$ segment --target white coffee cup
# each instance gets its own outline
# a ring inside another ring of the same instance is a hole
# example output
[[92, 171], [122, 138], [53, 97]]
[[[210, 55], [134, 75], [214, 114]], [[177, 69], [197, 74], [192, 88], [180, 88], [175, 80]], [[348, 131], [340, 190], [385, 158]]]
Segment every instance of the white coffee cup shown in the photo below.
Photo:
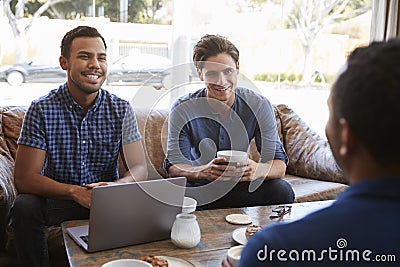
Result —
[[227, 255], [228, 261], [233, 267], [237, 266], [240, 260], [241, 254], [244, 247], [243, 245], [239, 245], [237, 246], [232, 247], [228, 250]]
[[247, 160], [248, 156], [247, 152], [235, 150], [222, 150], [217, 152], [217, 157], [222, 157], [226, 159], [229, 165], [231, 163], [235, 164], [239, 162], [243, 162]]
[[195, 211], [197, 206], [197, 201], [195, 199], [188, 197], [184, 197], [184, 199], [182, 209], [182, 213], [191, 213]]

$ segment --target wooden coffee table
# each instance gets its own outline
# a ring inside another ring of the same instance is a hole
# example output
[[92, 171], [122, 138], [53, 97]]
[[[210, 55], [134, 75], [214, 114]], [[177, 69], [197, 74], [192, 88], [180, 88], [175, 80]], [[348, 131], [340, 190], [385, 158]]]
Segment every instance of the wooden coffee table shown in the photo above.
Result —
[[270, 215], [276, 214], [272, 211], [278, 205], [241, 208], [220, 209], [201, 211], [196, 211], [195, 214], [199, 223], [202, 235], [200, 244], [194, 248], [190, 249], [183, 249], [175, 247], [170, 240], [166, 240], [137, 245], [103, 251], [92, 253], [87, 253], [70, 238], [65, 229], [69, 227], [81, 225], [87, 223], [87, 221], [67, 221], [62, 224], [63, 237], [70, 265], [71, 267], [94, 266], [98, 267], [107, 262], [113, 260], [125, 258], [140, 258], [138, 257], [149, 255], [174, 257], [188, 261], [195, 266], [221, 266], [221, 262], [230, 247], [238, 245], [232, 238], [233, 231], [244, 226], [231, 224], [225, 221], [225, 217], [230, 214], [237, 213], [247, 214], [252, 218], [253, 224], [264, 226], [277, 221], [286, 222], [296, 220], [312, 212], [331, 205], [333, 201], [330, 200], [326, 201], [320, 201], [289, 204], [292, 206], [290, 214], [284, 215], [282, 219], [269, 219]]

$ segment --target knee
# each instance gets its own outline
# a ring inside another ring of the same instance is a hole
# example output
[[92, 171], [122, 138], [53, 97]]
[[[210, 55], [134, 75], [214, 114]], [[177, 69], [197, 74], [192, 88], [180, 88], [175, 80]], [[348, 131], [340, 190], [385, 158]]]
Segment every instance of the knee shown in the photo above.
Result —
[[291, 185], [286, 181], [282, 179], [274, 179], [267, 181], [269, 182], [269, 186], [272, 187], [275, 196], [275, 200], [276, 204], [291, 203], [293, 203], [295, 198], [295, 194]]
[[28, 221], [35, 217], [38, 218], [44, 218], [45, 205], [46, 201], [44, 198], [35, 195], [27, 194], [19, 194], [14, 201], [10, 211], [10, 217], [13, 223]]
[[291, 185], [286, 181], [281, 179], [277, 179], [279, 184], [279, 192], [280, 192], [283, 203], [293, 203], [295, 198], [295, 194]]

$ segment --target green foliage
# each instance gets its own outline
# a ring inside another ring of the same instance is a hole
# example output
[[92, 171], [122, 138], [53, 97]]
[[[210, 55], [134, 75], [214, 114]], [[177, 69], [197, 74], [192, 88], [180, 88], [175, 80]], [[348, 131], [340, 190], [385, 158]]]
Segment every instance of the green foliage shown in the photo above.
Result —
[[254, 80], [270, 82], [277, 82], [279, 78], [279, 74], [273, 73], [260, 73], [262, 74], [257, 74], [254, 76]]
[[[171, 21], [163, 21], [155, 17], [156, 12], [162, 8], [163, 8], [166, 3], [173, 0], [128, 0], [128, 22], [139, 23], [171, 23]], [[42, 14], [50, 18], [69, 19], [73, 19], [85, 17], [87, 11], [92, 4], [92, 0], [65, 0], [55, 4]], [[102, 6], [104, 9], [104, 16], [110, 19], [110, 21], [116, 22], [120, 21], [120, 0], [96, 0], [96, 8]], [[41, 7], [46, 0], [30, 0], [25, 3], [25, 17], [29, 16]], [[17, 0], [11, 0], [11, 7], [14, 13]]]
[[128, 21], [133, 21], [139, 23], [154, 23], [154, 16], [155, 12], [163, 6], [163, 4], [162, 0], [143, 0], [139, 1], [129, 1], [128, 10]]
[[273, 82], [278, 82], [278, 81], [282, 82], [286, 81], [291, 82], [295, 82], [300, 81], [299, 78], [300, 77], [301, 79], [301, 74], [300, 76], [292, 73], [291, 74], [281, 73], [282, 74], [276, 73], [259, 73], [261, 74], [257, 74], [254, 76], [254, 80], [260, 81]]
[[[277, 73], [259, 73], [254, 76], [254, 80], [258, 81], [275, 82], [281, 81], [279, 82], [295, 83], [299, 82], [303, 79], [301, 74], [289, 73], [281, 73], [280, 75]], [[330, 83], [334, 81], [335, 75], [323, 74], [326, 83]], [[323, 81], [321, 76], [317, 75], [315, 78], [314, 83], [322, 83]]]
[[319, 75], [317, 75], [314, 80], [314, 82], [319, 83], [323, 82], [322, 77]]
[[370, 8], [372, 5], [372, 0], [350, 0], [348, 4], [348, 7], [352, 10], [354, 10], [364, 8]]
[[288, 75], [287, 79], [289, 82], [293, 82], [296, 81], [296, 75], [292, 73]]

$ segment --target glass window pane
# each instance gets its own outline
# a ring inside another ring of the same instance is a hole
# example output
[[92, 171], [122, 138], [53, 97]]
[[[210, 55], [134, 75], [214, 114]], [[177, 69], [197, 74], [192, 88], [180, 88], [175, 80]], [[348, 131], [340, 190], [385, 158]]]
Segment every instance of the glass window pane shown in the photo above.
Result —
[[[27, 61], [40, 62], [49, 67], [38, 83], [14, 72], [8, 76], [14, 85], [7, 83], [7, 75], [0, 76], [0, 105], [28, 105], [34, 99], [57, 87], [60, 82], [59, 70], [55, 69], [58, 61], [60, 41], [65, 32], [83, 21], [98, 28], [108, 43], [108, 54], [109, 69], [115, 70], [115, 76], [110, 75], [103, 87], [118, 95], [131, 101], [134, 106], [152, 108], [168, 108], [175, 99], [183, 94], [200, 88], [204, 85], [197, 76], [197, 72], [191, 61], [191, 55], [194, 44], [205, 34], [219, 34], [228, 37], [240, 50], [240, 81], [239, 85], [249, 87], [263, 94], [274, 104], [287, 104], [312, 128], [324, 137], [324, 128], [327, 117], [326, 99], [337, 72], [345, 61], [348, 53], [358, 46], [368, 44], [371, 19], [371, 0], [191, 0], [164, 0], [158, 10], [149, 10], [147, 15], [163, 25], [149, 24], [143, 23], [146, 18], [131, 17], [118, 13], [119, 5], [128, 1], [101, 1], [103, 6], [94, 15], [105, 15], [101, 17], [90, 17], [92, 7], [84, 4], [77, 6], [69, 13], [62, 13], [66, 19], [56, 19], [43, 16], [37, 19], [28, 31], [26, 38], [17, 40], [14, 36], [2, 5], [0, 13], [0, 71], [6, 70], [15, 63], [21, 43], [26, 45], [25, 50]], [[182, 85], [173, 78], [175, 72], [184, 75]], [[121, 23], [116, 21], [135, 19], [140, 23]], [[19, 26], [29, 22], [28, 13]], [[120, 62], [112, 66], [119, 58]], [[113, 8], [110, 3], [117, 5]]]

